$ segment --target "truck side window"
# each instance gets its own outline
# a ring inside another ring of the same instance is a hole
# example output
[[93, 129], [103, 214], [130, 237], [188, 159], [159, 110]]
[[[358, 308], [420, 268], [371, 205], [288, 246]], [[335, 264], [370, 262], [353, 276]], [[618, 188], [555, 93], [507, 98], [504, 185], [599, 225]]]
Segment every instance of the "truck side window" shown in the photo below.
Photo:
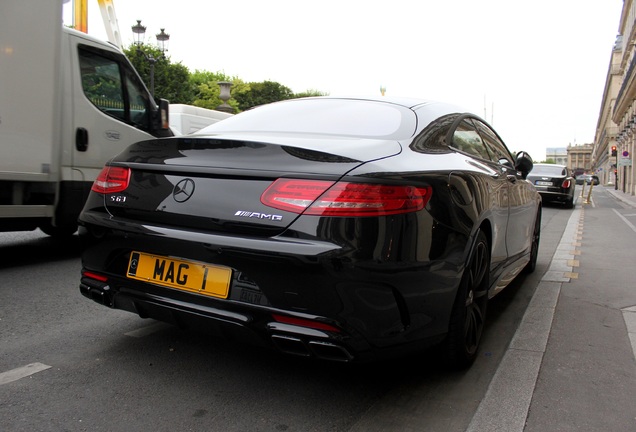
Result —
[[149, 99], [148, 94], [145, 89], [137, 79], [132, 71], [126, 68], [126, 84], [127, 92], [130, 102], [130, 121], [134, 126], [147, 131], [149, 128], [149, 122], [148, 107], [150, 102]]
[[126, 121], [126, 114], [121, 76], [118, 63], [110, 59], [101, 56], [93, 52], [79, 48], [80, 69], [84, 94], [96, 107], [105, 113], [121, 120]]
[[85, 95], [96, 108], [108, 115], [114, 117], [143, 130], [148, 130], [150, 126], [149, 119], [150, 97], [132, 69], [114, 54], [91, 47], [85, 46], [79, 46], [79, 53], [80, 70], [83, 90]]

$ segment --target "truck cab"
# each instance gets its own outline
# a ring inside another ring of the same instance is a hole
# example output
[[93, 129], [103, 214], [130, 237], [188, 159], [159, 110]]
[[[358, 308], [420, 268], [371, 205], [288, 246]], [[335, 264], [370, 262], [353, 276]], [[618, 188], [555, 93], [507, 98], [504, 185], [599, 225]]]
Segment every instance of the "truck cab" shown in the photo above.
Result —
[[[46, 10], [33, 14], [28, 2], [4, 2], [0, 7], [0, 231], [20, 231], [38, 228], [51, 235], [70, 235], [77, 230], [77, 219], [93, 182], [106, 161], [134, 142], [173, 135], [169, 125], [168, 102], [163, 100], [156, 103], [134, 68], [122, 52], [112, 44], [62, 26], [61, 0], [53, 1], [42, 6]], [[24, 37], [25, 21], [40, 34]]]

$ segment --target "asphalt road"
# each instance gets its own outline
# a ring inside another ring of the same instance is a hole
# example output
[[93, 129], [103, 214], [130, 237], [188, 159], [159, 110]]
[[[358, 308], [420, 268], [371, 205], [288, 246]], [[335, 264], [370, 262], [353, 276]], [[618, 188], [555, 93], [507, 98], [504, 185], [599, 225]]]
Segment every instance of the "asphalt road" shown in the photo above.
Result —
[[482, 400], [541, 278], [546, 271], [572, 212], [558, 207], [544, 207], [539, 261], [535, 274], [523, 276], [489, 303], [488, 323], [480, 356], [470, 371], [450, 372], [429, 353], [393, 361], [366, 365], [343, 365], [295, 358], [215, 338], [204, 333], [190, 332], [97, 305], [80, 295], [78, 287], [80, 267], [78, 237], [59, 245], [40, 232], [0, 233], [0, 357], [0, 431], [349, 431], [394, 430], [466, 431]]

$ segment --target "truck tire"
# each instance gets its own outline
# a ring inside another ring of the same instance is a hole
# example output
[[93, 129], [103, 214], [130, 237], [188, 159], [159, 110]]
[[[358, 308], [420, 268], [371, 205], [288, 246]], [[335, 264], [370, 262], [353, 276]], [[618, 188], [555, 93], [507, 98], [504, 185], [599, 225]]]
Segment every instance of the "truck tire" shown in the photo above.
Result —
[[41, 225], [38, 227], [46, 234], [52, 237], [59, 238], [70, 237], [76, 232], [78, 228], [77, 224], [70, 224], [58, 226], [54, 226], [49, 222]]

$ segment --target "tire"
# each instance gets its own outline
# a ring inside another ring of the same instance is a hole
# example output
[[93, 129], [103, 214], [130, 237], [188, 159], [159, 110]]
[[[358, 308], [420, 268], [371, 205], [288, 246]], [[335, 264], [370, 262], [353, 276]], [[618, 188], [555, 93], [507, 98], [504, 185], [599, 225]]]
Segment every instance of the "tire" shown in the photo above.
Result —
[[570, 209], [574, 208], [574, 197], [572, 197], [566, 201], [565, 206], [566, 209]]
[[535, 221], [535, 225], [533, 231], [532, 241], [530, 253], [530, 260], [524, 269], [524, 272], [528, 274], [535, 272], [538, 257], [538, 253], [540, 240], [541, 220], [541, 210], [539, 210], [536, 217]]
[[484, 233], [479, 231], [461, 280], [451, 314], [448, 334], [443, 346], [445, 358], [449, 366], [454, 369], [463, 369], [469, 367], [476, 359], [484, 327], [487, 307], [490, 263], [490, 247]]
[[59, 226], [54, 226], [49, 222], [41, 225], [38, 227], [46, 234], [52, 237], [57, 238], [66, 238], [72, 236], [76, 232], [78, 228], [77, 224], [73, 224], [57, 227]]

